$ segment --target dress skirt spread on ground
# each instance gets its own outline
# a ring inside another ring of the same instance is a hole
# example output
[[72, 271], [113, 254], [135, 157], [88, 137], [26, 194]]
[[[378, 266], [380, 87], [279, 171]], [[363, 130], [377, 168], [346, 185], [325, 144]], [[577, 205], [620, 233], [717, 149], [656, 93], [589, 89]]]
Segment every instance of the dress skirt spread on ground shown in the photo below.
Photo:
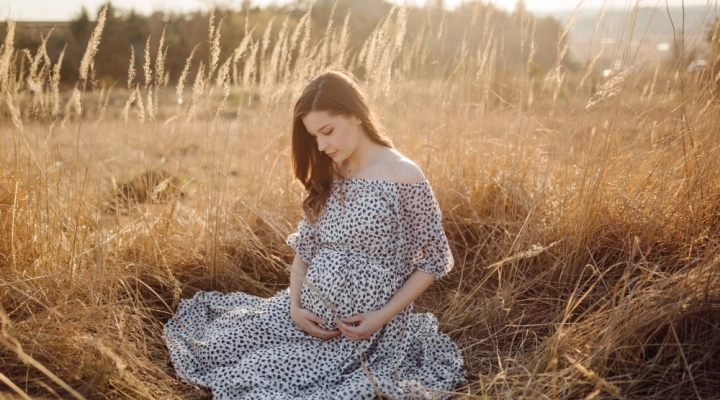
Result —
[[[464, 380], [462, 355], [458, 347], [446, 334], [438, 332], [438, 322], [431, 313], [413, 313], [411, 304], [366, 340], [350, 341], [341, 336], [325, 341], [309, 335], [295, 325], [289, 315], [290, 303], [289, 290], [284, 290], [267, 299], [240, 293], [199, 292], [191, 299], [182, 300], [175, 315], [164, 327], [164, 336], [174, 366], [180, 380], [212, 389], [214, 399], [374, 399], [378, 394], [395, 399], [427, 398], [440, 399]], [[453, 267], [453, 259], [441, 223], [440, 210], [428, 180], [410, 184], [364, 179], [339, 179], [333, 185], [332, 193], [321, 216], [311, 223], [304, 217], [297, 230], [286, 241], [309, 266], [301, 294], [302, 306], [323, 319], [321, 328], [336, 329], [335, 320], [381, 308], [416, 269], [441, 277]]]

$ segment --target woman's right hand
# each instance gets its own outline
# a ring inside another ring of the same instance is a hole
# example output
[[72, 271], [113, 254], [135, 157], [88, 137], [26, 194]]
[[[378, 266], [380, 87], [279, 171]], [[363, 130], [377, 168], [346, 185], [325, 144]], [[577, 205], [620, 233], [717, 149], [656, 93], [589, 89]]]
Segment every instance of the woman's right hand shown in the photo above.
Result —
[[319, 324], [323, 321], [320, 317], [303, 308], [297, 307], [291, 307], [290, 312], [291, 318], [295, 324], [307, 333], [313, 336], [324, 340], [328, 340], [340, 336], [342, 333], [338, 330], [327, 330], [320, 327]]

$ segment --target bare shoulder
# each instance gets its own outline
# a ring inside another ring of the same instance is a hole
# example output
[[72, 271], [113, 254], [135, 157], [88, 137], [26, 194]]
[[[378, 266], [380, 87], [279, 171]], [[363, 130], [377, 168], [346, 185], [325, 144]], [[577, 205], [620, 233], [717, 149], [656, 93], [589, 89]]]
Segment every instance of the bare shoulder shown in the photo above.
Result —
[[394, 182], [408, 184], [417, 183], [426, 179], [422, 171], [413, 161], [401, 154], [396, 152], [397, 156], [392, 164], [392, 177]]

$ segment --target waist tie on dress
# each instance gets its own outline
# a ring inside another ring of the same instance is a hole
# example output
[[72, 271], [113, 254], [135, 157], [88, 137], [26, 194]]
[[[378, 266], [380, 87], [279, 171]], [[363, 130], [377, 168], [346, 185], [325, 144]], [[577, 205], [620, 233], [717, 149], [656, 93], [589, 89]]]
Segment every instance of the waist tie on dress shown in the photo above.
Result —
[[368, 255], [368, 251], [355, 248], [351, 246], [343, 244], [335, 243], [324, 243], [319, 246], [317, 251], [318, 253], [323, 250], [328, 249], [339, 251], [352, 255], [358, 256], [367, 260], [380, 267], [383, 265], [374, 260]]
[[384, 273], [392, 274], [394, 277], [393, 284], [397, 284], [400, 277], [397, 270], [393, 267], [389, 268], [369, 256], [367, 251], [361, 250], [350, 246], [337, 243], [322, 243], [315, 254], [318, 254], [324, 250], [330, 250], [342, 252], [349, 256], [355, 256], [361, 259], [371, 267]]

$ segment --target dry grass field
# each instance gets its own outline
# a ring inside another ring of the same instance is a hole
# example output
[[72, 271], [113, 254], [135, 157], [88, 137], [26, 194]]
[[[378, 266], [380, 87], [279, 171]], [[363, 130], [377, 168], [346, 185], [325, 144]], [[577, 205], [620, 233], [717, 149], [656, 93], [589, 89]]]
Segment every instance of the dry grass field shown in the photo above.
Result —
[[[430, 74], [423, 62], [422, 43], [437, 37], [428, 33], [412, 47], [403, 46], [404, 10], [393, 10], [358, 53], [345, 48], [348, 27], [333, 26], [319, 43], [304, 40], [302, 27], [282, 30], [272, 51], [261, 42], [244, 41], [226, 62], [218, 48], [189, 62], [202, 64], [198, 76], [183, 76], [184, 87], [168, 86], [164, 80], [162, 50], [148, 49], [149, 58], [137, 53], [138, 70], [112, 88], [94, 86], [92, 61], [102, 27], [101, 17], [74, 90], [60, 92], [57, 62], [37, 51], [20, 70], [15, 62], [26, 54], [14, 48], [11, 28], [0, 54], [0, 398], [208, 398], [210, 394], [177, 381], [160, 333], [180, 300], [199, 290], [242, 291], [266, 297], [287, 286], [292, 252], [284, 241], [300, 219], [303, 188], [291, 176], [289, 140], [292, 102], [309, 78], [331, 66], [365, 70], [364, 82], [398, 149], [417, 162], [435, 188], [456, 262], [455, 269], [416, 301], [416, 310], [433, 312], [464, 354], [469, 385], [457, 388], [457, 399], [581, 398], [719, 398], [720, 374], [720, 103], [713, 77], [659, 64], [628, 69], [608, 78], [598, 78], [591, 63], [578, 73], [569, 73], [560, 63], [542, 77], [531, 74], [532, 50], [520, 71], [499, 70], [497, 39], [469, 25], [470, 39], [448, 74]], [[29, 92], [22, 83], [27, 77], [41, 83], [41, 91]], [[533, 47], [532, 29], [527, 29], [527, 47]]]

